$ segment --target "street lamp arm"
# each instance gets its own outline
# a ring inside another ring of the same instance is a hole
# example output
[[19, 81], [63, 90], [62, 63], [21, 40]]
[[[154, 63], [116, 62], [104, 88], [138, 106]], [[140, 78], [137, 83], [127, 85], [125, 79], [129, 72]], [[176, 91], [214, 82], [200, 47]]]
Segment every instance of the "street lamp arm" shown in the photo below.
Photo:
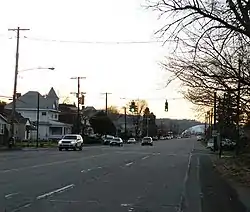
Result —
[[17, 71], [20, 73], [20, 72], [24, 72], [34, 70], [46, 69], [45, 70], [47, 69], [48, 70], [53, 70], [56, 68], [52, 67], [34, 67], [36, 68], [31, 68]]

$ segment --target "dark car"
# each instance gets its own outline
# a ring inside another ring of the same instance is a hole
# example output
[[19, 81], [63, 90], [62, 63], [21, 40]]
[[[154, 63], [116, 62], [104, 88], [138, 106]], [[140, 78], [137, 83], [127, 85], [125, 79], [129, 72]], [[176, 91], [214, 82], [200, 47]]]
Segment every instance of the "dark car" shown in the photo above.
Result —
[[153, 139], [150, 137], [144, 137], [142, 140], [141, 144], [142, 146], [147, 145], [153, 146]]

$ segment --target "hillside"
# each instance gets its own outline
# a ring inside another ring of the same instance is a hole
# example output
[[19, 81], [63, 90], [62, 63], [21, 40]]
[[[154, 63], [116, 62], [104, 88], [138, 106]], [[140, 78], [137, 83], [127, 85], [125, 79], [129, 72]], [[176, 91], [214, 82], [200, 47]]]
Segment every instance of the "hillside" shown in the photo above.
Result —
[[162, 119], [156, 119], [156, 123], [159, 128], [161, 128], [166, 129], [170, 131], [175, 129], [176, 130], [180, 133], [186, 130], [191, 127], [202, 124], [201, 122], [195, 120], [181, 119], [170, 119], [164, 118]]

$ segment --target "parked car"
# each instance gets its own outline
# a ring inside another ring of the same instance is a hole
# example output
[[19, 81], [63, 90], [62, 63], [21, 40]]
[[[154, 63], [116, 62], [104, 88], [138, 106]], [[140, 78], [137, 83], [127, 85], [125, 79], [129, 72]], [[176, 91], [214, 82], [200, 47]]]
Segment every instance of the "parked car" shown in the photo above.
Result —
[[117, 137], [113, 138], [110, 142], [110, 146], [123, 146], [123, 140], [121, 139], [122, 138]]
[[207, 148], [213, 150], [214, 146], [214, 139], [209, 139], [207, 143]]
[[109, 145], [111, 140], [114, 139], [114, 136], [108, 135], [106, 135], [102, 137], [103, 141], [104, 146], [105, 145]]
[[202, 136], [198, 135], [197, 137], [197, 141], [202, 141]]
[[79, 149], [77, 150], [82, 150], [83, 144], [83, 139], [81, 135], [75, 134], [67, 134], [69, 135], [65, 135], [58, 143], [58, 148], [60, 152], [63, 149], [67, 149], [65, 150], [71, 149], [75, 150]]
[[153, 141], [157, 141], [158, 139], [157, 135], [156, 137], [155, 135], [153, 138]]
[[153, 139], [150, 137], [144, 137], [142, 140], [141, 144], [142, 146], [147, 145], [153, 146]]
[[129, 138], [127, 142], [129, 144], [131, 144], [136, 143], [136, 139], [134, 138]]

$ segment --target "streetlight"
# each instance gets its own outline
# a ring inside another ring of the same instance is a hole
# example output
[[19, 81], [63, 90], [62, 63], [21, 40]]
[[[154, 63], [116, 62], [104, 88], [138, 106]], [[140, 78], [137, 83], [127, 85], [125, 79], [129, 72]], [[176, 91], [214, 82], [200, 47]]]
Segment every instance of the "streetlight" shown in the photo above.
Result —
[[44, 67], [34, 67], [36, 68], [31, 68], [18, 71], [18, 74], [20, 72], [24, 72], [34, 70], [42, 70], [40, 69], [45, 70], [53, 70], [56, 68], [52, 67], [46, 67], [48, 68]]
[[18, 72], [23, 72], [33, 70], [42, 69], [53, 70], [56, 68], [52, 67], [45, 68], [43, 67], [37, 67], [35, 68], [31, 68], [19, 71], [16, 71], [15, 74], [14, 82], [13, 97], [13, 103], [12, 107], [11, 120], [11, 138], [15, 137], [14, 136], [14, 120], [16, 109], [16, 98], [17, 84], [17, 80]]

